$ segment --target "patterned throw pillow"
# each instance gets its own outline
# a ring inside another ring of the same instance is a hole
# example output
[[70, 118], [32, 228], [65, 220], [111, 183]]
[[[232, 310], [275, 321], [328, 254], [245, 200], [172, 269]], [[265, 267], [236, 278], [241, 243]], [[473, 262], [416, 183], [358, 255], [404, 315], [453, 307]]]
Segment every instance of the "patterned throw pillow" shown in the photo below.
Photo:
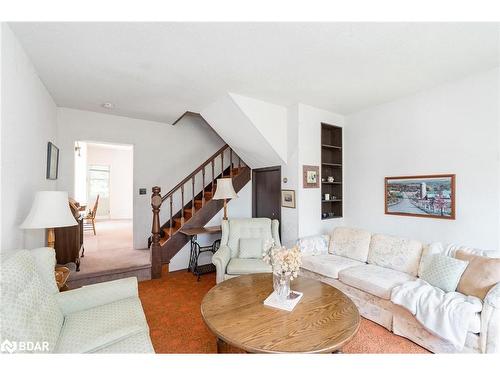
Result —
[[469, 262], [464, 261], [440, 254], [434, 254], [428, 256], [421, 274], [421, 278], [430, 284], [441, 289], [446, 292], [455, 292], [461, 277], [465, 270]]
[[255, 259], [263, 257], [263, 242], [261, 238], [239, 238], [239, 258], [246, 259]]
[[472, 254], [463, 250], [458, 250], [455, 254], [455, 258], [458, 259], [469, 262], [467, 267], [461, 278], [457, 288], [458, 291], [466, 295], [475, 296], [484, 300], [489, 290], [498, 283], [500, 282], [500, 259], [496, 259]]
[[305, 256], [321, 255], [325, 255], [328, 253], [329, 235], [317, 235], [305, 237], [298, 239], [297, 244], [302, 255]]

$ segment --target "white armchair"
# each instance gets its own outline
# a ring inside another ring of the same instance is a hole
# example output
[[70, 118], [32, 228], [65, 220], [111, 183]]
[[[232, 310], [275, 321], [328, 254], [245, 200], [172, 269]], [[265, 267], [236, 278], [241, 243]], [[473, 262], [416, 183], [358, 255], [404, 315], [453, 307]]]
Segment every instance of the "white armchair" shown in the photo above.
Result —
[[[1, 273], [1, 288], [2, 296], [0, 341], [8, 340], [11, 350], [17, 352], [88, 353], [154, 353], [149, 334], [149, 330], [139, 298], [136, 278], [127, 278], [88, 286], [60, 293], [57, 288], [54, 275], [55, 254], [52, 248], [43, 248], [30, 251], [20, 250], [2, 262]], [[19, 344], [28, 342], [39, 346], [24, 347]]]
[[[265, 273], [272, 272], [271, 266], [265, 263], [262, 259], [262, 247], [267, 240], [273, 240], [276, 245], [280, 246], [279, 229], [279, 221], [266, 218], [253, 218], [249, 219], [237, 219], [223, 220], [222, 225], [222, 233], [221, 244], [218, 250], [214, 255], [211, 262], [216, 266], [216, 281], [219, 283], [229, 278], [244, 274], [255, 273]], [[240, 252], [240, 240], [261, 240], [260, 252], [255, 253], [255, 257], [243, 256]]]

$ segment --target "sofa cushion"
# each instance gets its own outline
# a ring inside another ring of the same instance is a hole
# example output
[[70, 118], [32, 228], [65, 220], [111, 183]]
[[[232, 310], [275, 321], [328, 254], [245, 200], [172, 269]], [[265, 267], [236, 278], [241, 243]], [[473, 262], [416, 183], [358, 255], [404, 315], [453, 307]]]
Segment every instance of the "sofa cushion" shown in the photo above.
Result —
[[326, 235], [316, 235], [314, 236], [310, 236], [301, 238], [297, 241], [297, 245], [302, 255], [302, 256], [323, 255], [328, 254], [328, 248], [330, 236]]
[[135, 297], [131, 297], [114, 302], [89, 309], [73, 313], [65, 317], [65, 319], [60, 338], [57, 344], [56, 352], [63, 353], [83, 353], [94, 352], [125, 339], [143, 332], [148, 332], [149, 330], [139, 298]]
[[458, 259], [469, 262], [465, 270], [460, 279], [457, 289], [458, 292], [468, 295], [475, 296], [479, 298], [484, 299], [489, 290], [495, 285], [500, 282], [500, 259], [489, 258], [482, 256], [474, 255], [465, 251], [460, 250], [455, 253], [455, 258]]
[[454, 292], [458, 285], [459, 281], [469, 262], [464, 261], [440, 254], [432, 254], [434, 255], [429, 255], [421, 275], [421, 278], [430, 284], [446, 292]]
[[415, 280], [415, 277], [402, 272], [370, 264], [366, 265], [367, 264], [345, 269], [339, 272], [339, 280], [346, 284], [387, 300], [390, 300], [392, 289], [396, 286], [408, 281]]
[[358, 229], [342, 227], [339, 227], [334, 230], [330, 240], [329, 251], [330, 254], [342, 256], [363, 262], [366, 262], [368, 255], [371, 236], [371, 233], [367, 231]]
[[[64, 319], [63, 315], [58, 306], [54, 296], [38, 273], [34, 260], [29, 251], [21, 249], [6, 260], [2, 262], [1, 273], [1, 302], [0, 306], [1, 326], [1, 339], [19, 342], [48, 343], [48, 350], [53, 351], [56, 345]], [[33, 351], [38, 351], [35, 347]]]
[[252, 258], [254, 259], [263, 258], [263, 242], [261, 238], [240, 238], [239, 243], [239, 258], [246, 259]]
[[302, 263], [301, 267], [305, 269], [318, 274], [336, 279], [338, 279], [339, 272], [347, 268], [365, 264], [359, 261], [340, 256], [328, 254], [326, 255], [310, 256], [306, 256], [302, 257]]
[[253, 273], [265, 273], [272, 272], [272, 267], [261, 259], [250, 259], [232, 258], [229, 262], [226, 269], [226, 273], [232, 275], [248, 274]]
[[251, 219], [232, 219], [228, 221], [229, 231], [227, 244], [231, 251], [231, 257], [234, 258], [239, 255], [240, 238], [258, 238], [263, 240], [263, 244], [267, 241], [273, 241], [271, 220], [267, 218], [253, 218]]
[[373, 264], [399, 271], [407, 273], [413, 276], [417, 275], [419, 265], [422, 254], [422, 243], [418, 241], [380, 234], [374, 234], [371, 238], [369, 247], [368, 262], [369, 264]]

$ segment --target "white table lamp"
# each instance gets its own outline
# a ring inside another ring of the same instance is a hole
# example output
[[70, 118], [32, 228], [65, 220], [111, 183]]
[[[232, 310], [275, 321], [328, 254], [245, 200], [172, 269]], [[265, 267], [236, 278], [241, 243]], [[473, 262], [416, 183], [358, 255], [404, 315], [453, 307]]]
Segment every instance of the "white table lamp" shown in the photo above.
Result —
[[221, 178], [217, 180], [217, 188], [215, 193], [213, 199], [224, 199], [224, 215], [223, 219], [227, 221], [227, 199], [238, 198], [237, 194], [234, 189], [232, 182], [232, 178]]
[[78, 224], [71, 211], [69, 206], [68, 193], [63, 191], [40, 191], [36, 193], [30, 212], [19, 228], [26, 229], [47, 229], [47, 246], [54, 248], [55, 242], [55, 235], [54, 228], [61, 227], [74, 226]]

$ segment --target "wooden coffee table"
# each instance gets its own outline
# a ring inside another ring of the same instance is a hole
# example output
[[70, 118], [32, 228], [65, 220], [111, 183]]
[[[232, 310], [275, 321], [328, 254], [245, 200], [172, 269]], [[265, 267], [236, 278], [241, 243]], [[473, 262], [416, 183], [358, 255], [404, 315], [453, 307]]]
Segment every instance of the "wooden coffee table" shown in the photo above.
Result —
[[249, 274], [227, 280], [215, 286], [207, 293], [202, 302], [201, 311], [204, 321], [217, 338], [217, 352], [224, 352], [231, 346], [253, 353], [337, 353], [357, 333], [360, 322], [360, 315], [355, 305], [347, 296], [337, 289], [325, 283], [305, 277], [300, 277], [291, 283], [292, 290], [304, 292], [302, 299], [292, 312], [276, 309], [263, 305], [263, 302], [273, 290], [272, 274]]

